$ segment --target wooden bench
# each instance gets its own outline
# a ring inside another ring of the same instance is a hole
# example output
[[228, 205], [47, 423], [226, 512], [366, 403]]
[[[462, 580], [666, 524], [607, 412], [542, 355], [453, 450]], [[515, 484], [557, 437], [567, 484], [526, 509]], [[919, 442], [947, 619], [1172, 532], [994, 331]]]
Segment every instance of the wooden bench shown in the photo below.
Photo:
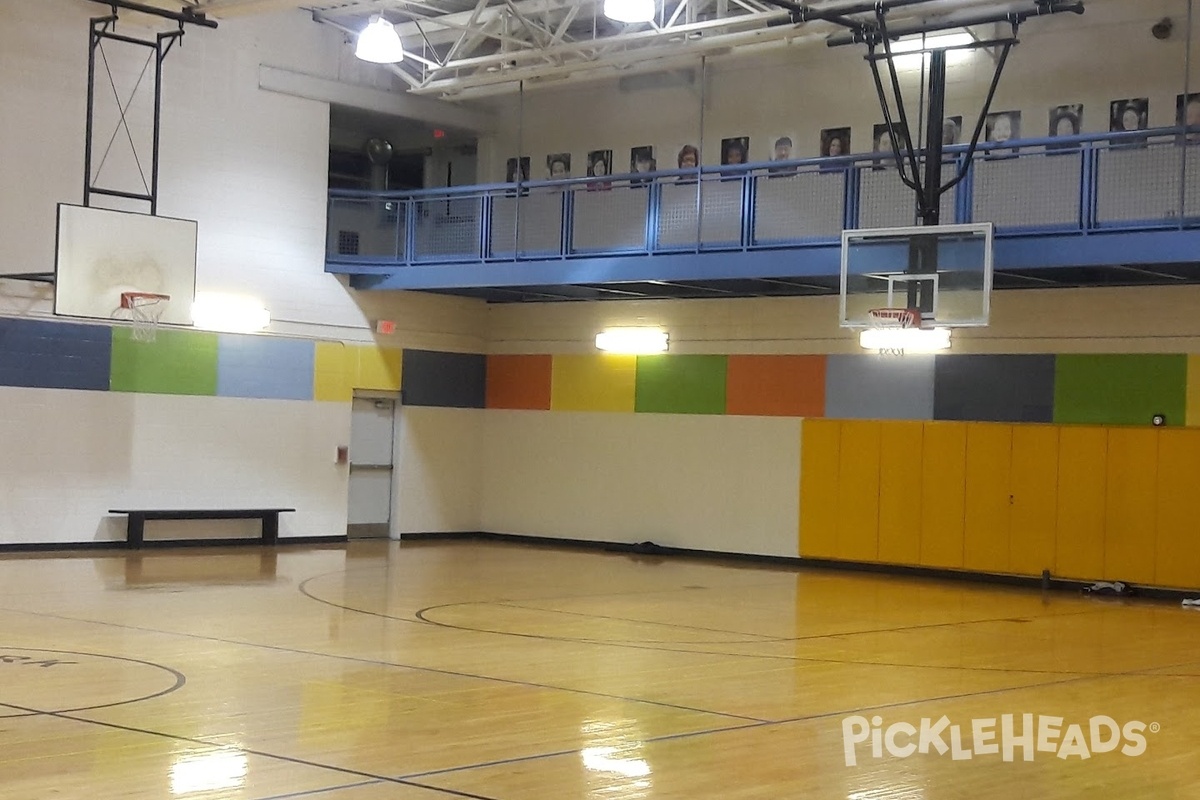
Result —
[[256, 509], [181, 509], [172, 510], [156, 509], [111, 509], [109, 513], [128, 515], [127, 534], [127, 545], [132, 548], [140, 548], [144, 542], [144, 526], [146, 520], [177, 520], [260, 519], [262, 524], [261, 543], [272, 545], [278, 543], [279, 513], [294, 512], [295, 508], [258, 508]]

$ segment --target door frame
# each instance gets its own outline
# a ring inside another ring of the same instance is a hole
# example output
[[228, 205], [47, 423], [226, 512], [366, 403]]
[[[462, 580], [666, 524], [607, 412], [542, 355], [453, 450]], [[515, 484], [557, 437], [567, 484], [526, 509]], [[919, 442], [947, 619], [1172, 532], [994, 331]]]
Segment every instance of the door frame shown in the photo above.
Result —
[[[388, 510], [388, 518], [386, 523], [361, 523], [353, 525], [347, 521], [347, 538], [352, 539], [393, 539], [396, 525], [395, 503], [399, 486], [398, 473], [398, 462], [399, 452], [398, 441], [402, 393], [397, 391], [362, 389], [353, 389], [351, 403], [351, 428], [350, 439], [353, 440], [353, 401], [362, 400], [387, 401], [392, 403], [391, 436], [391, 456]], [[352, 451], [348, 463], [347, 493], [349, 493], [354, 470]], [[351, 528], [358, 529], [357, 533], [351, 533]]]

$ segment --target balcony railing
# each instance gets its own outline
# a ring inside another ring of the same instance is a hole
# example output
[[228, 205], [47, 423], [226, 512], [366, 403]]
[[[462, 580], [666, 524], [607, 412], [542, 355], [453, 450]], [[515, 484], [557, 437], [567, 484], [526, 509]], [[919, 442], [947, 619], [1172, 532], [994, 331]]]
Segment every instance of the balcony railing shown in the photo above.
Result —
[[[329, 192], [327, 262], [349, 272], [354, 265], [381, 267], [580, 258], [604, 256], [810, 247], [838, 242], [842, 229], [908, 226], [915, 224], [915, 194], [899, 180], [891, 154], [862, 155], [514, 184], [497, 184], [408, 192]], [[942, 197], [942, 222], [993, 222], [998, 237], [1200, 227], [1200, 145], [1200, 132], [1171, 129], [1016, 141], [980, 146], [964, 181]], [[947, 148], [942, 177], [951, 179], [966, 158], [965, 145]]]

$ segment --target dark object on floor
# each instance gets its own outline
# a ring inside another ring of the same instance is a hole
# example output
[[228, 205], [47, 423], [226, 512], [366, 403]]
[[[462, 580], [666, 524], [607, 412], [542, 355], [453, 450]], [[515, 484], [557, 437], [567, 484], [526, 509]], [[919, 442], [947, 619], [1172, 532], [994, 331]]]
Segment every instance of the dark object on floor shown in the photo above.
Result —
[[1132, 587], [1122, 582], [1097, 582], [1084, 589], [1084, 594], [1103, 596], [1134, 596], [1135, 593]]
[[632, 545], [631, 552], [643, 555], [667, 555], [669, 551], [665, 548], [649, 541], [638, 543]]

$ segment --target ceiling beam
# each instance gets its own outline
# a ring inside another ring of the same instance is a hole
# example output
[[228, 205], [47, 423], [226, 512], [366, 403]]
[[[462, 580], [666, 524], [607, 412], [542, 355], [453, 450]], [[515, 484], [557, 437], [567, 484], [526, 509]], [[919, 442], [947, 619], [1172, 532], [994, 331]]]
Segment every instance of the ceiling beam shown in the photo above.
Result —
[[331, 104], [375, 112], [440, 126], [479, 133], [487, 133], [496, 129], [497, 121], [494, 115], [438, 100], [417, 96], [411, 92], [400, 93], [349, 84], [267, 65], [259, 65], [259, 89]]

